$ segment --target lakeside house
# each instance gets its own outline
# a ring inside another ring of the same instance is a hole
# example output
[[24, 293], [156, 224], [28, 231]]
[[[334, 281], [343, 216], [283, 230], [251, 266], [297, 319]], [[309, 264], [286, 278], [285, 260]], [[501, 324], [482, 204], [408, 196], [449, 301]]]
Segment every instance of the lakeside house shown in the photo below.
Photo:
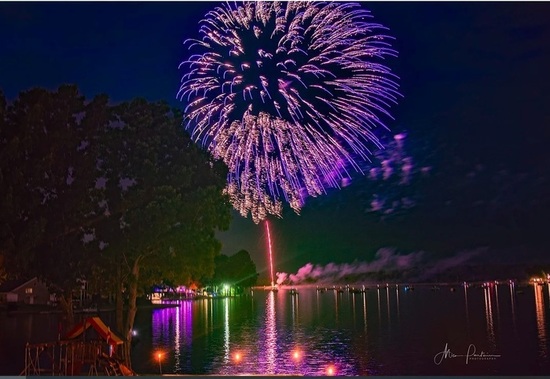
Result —
[[29, 279], [8, 280], [0, 285], [0, 304], [12, 303], [25, 304], [39, 304], [43, 305], [51, 303], [51, 295], [46, 284], [42, 282], [36, 277]]

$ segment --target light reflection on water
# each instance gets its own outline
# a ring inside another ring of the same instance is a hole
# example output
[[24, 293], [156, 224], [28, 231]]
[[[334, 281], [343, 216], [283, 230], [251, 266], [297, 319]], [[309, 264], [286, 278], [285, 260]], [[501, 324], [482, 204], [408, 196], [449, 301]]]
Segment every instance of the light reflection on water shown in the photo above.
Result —
[[[276, 361], [277, 353], [277, 334], [276, 325], [275, 302], [275, 292], [271, 291], [267, 296], [267, 300], [265, 324], [265, 348], [267, 360], [266, 365], [266, 374], [275, 374]], [[260, 359], [260, 365], [262, 362]], [[294, 312], [292, 316], [294, 317]]]
[[544, 358], [548, 358], [548, 344], [546, 332], [546, 319], [544, 302], [543, 293], [543, 286], [534, 283], [535, 304], [536, 310], [536, 318], [537, 330], [539, 345], [539, 351], [540, 355]]
[[[453, 374], [538, 373], [550, 373], [547, 332], [548, 324], [543, 286], [533, 287], [534, 295], [516, 298], [514, 284], [509, 284], [510, 293], [490, 287], [481, 289], [464, 287], [464, 295], [454, 294], [448, 290], [435, 291], [419, 288], [415, 291], [406, 292], [399, 288], [376, 289], [360, 293], [329, 291], [321, 293], [312, 289], [299, 289], [299, 295], [291, 295], [289, 291], [255, 291], [253, 295], [235, 298], [183, 301], [179, 307], [152, 311], [152, 347], [165, 347], [171, 350], [172, 358], [164, 364], [162, 369], [181, 374], [210, 374], [219, 375], [276, 374], [326, 375], [328, 367], [334, 365], [337, 375]], [[503, 359], [467, 366], [456, 360], [440, 366], [433, 365], [433, 355], [442, 349], [447, 342], [458, 355], [472, 343], [487, 353], [501, 354]], [[524, 318], [517, 318], [518, 309]], [[292, 355], [298, 351], [299, 359]]]
[[364, 291], [362, 295], [363, 305], [363, 313], [364, 327], [365, 337], [367, 333], [367, 305], [366, 294]]
[[515, 302], [516, 302], [515, 298], [516, 292], [515, 287], [515, 283], [510, 281], [509, 285], [510, 295], [510, 303], [512, 315], [513, 329], [514, 332], [517, 336], [516, 321], [516, 306]]
[[492, 297], [493, 297], [493, 286], [489, 286], [484, 288], [485, 312], [486, 321], [487, 335], [488, 341], [494, 351], [496, 346], [494, 325]]
[[380, 288], [377, 288], [377, 292], [378, 310], [378, 324], [380, 327], [381, 323], [381, 311], [380, 294]]
[[388, 328], [392, 327], [391, 326], [391, 319], [390, 314], [391, 316], [390, 305], [390, 297], [389, 286], [386, 286], [386, 294], [387, 312], [387, 318]]
[[464, 291], [465, 307], [464, 305], [466, 317], [466, 330], [469, 337], [470, 334], [470, 319], [468, 301], [468, 287], [467, 283], [464, 283], [463, 287]]
[[[138, 310], [135, 328], [139, 334], [139, 342], [132, 349], [133, 367], [139, 374], [158, 374], [159, 364], [152, 352], [163, 350], [162, 373], [197, 374], [290, 374], [325, 375], [328, 365], [334, 365], [339, 375], [550, 375], [549, 338], [550, 285], [523, 286], [508, 282], [495, 289], [465, 286], [463, 294], [445, 288], [435, 291], [417, 286], [415, 291], [373, 288], [362, 294], [322, 292], [300, 288], [298, 297], [284, 290], [277, 292], [255, 291], [253, 295], [239, 298], [184, 301], [174, 308]], [[56, 341], [59, 319], [58, 314], [7, 314], [3, 311], [0, 315], [0, 375], [18, 375], [24, 367], [24, 345], [28, 343]], [[441, 351], [447, 342], [455, 354], [464, 354], [469, 344], [474, 344], [479, 351], [500, 354], [501, 358], [491, 361], [479, 361], [466, 365], [460, 360], [447, 360], [437, 367], [433, 362], [434, 354]], [[109, 325], [114, 325], [114, 313], [102, 313], [101, 317]], [[243, 355], [239, 362], [232, 358], [237, 351]], [[291, 354], [299, 350], [298, 360]]]
[[[229, 312], [229, 304], [230, 298], [223, 299], [224, 311], [224, 364], [227, 365], [230, 360], [230, 338], [229, 340], [230, 335]], [[235, 358], [240, 360], [240, 355]]]

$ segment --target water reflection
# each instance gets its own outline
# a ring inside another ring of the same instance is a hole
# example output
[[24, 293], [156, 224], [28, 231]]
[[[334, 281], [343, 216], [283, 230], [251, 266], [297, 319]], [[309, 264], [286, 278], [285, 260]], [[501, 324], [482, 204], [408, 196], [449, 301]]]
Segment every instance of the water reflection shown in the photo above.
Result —
[[153, 347], [157, 349], [166, 347], [174, 341], [170, 341], [170, 335], [173, 329], [173, 319], [176, 312], [176, 308], [165, 308], [157, 311], [153, 313], [152, 320], [152, 327]]
[[[399, 305], [404, 317], [392, 319], [392, 335], [367, 323], [380, 321], [382, 289], [355, 295], [337, 295], [339, 324], [335, 324], [335, 303], [330, 292], [320, 293], [300, 289], [299, 299], [292, 299], [286, 290], [275, 293], [258, 290], [252, 297], [183, 301], [176, 308], [154, 309], [140, 309], [136, 322], [141, 342], [132, 349], [134, 370], [143, 374], [158, 374], [159, 366], [152, 354], [158, 348], [165, 348], [166, 354], [162, 362], [162, 371], [166, 373], [204, 375], [272, 374], [301, 375], [326, 375], [329, 366], [333, 364], [337, 375], [347, 376], [440, 375], [547, 375], [549, 371], [549, 328], [547, 285], [523, 288], [525, 295], [520, 295], [516, 284], [508, 283], [508, 288], [500, 285], [498, 304], [502, 303], [501, 328], [497, 326], [496, 289], [464, 288], [464, 295], [456, 297], [443, 290], [436, 295], [428, 288], [418, 286], [413, 296], [399, 294]], [[10, 315], [0, 312], [0, 372], [5, 375], [18, 375], [24, 366], [24, 346], [27, 341], [36, 342], [51, 341], [57, 338], [58, 315]], [[431, 358], [435, 352], [425, 346], [433, 339], [439, 350], [444, 335], [456, 339], [454, 345], [473, 343], [481, 350], [502, 353], [502, 358], [493, 362], [478, 362], [467, 366], [448, 359], [436, 368]], [[461, 311], [465, 308], [471, 336], [463, 336], [464, 315]], [[398, 292], [392, 300], [393, 287], [389, 292], [395, 311]], [[240, 363], [233, 360], [236, 352], [243, 354]], [[488, 343], [490, 337], [497, 341], [496, 349]], [[354, 326], [351, 312], [357, 312]], [[518, 334], [511, 329], [514, 322]], [[105, 313], [106, 322], [113, 326]], [[434, 320], [434, 314], [443, 316]]]
[[[326, 325], [334, 324], [334, 319], [328, 319], [321, 314], [320, 319], [312, 320], [314, 324], [320, 321], [319, 330], [311, 331], [311, 323], [303, 324], [299, 319], [304, 306], [310, 305], [310, 312], [315, 312], [316, 305], [312, 303], [314, 293], [300, 292], [302, 299], [283, 290], [277, 293], [270, 291], [265, 294], [265, 307], [261, 311], [262, 317], [251, 324], [246, 323], [236, 326], [236, 320], [230, 320], [232, 327], [229, 336], [232, 353], [231, 360], [228, 365], [223, 359], [214, 359], [213, 367], [219, 367], [213, 374], [230, 375], [238, 374], [243, 375], [325, 375], [330, 365], [337, 375], [355, 375], [359, 373], [354, 366], [354, 357], [350, 351], [349, 337], [338, 330], [326, 329]], [[353, 302], [351, 297], [344, 297], [337, 293], [334, 303], [319, 304], [326, 310], [339, 304], [339, 311], [348, 315], [347, 307], [341, 308], [344, 301]], [[285, 316], [283, 305], [288, 303], [290, 297], [290, 306]], [[238, 362], [233, 358], [237, 350], [242, 356]], [[234, 310], [232, 305], [229, 318], [233, 318]], [[236, 304], [245, 299], [232, 299]]]
[[363, 301], [363, 313], [364, 325], [365, 337], [366, 339], [367, 329], [367, 303], [366, 294], [364, 291], [362, 295]]
[[317, 318], [319, 318], [320, 310], [320, 301], [319, 297], [320, 295], [320, 291], [318, 290], [316, 290], [316, 304]]
[[224, 308], [224, 364], [228, 364], [230, 360], [230, 340], [229, 317], [229, 298], [225, 298], [224, 300], [223, 298]]
[[161, 351], [178, 352], [175, 354], [169, 353], [170, 357], [174, 356], [174, 365], [177, 371], [187, 366], [189, 362], [185, 362], [184, 357], [189, 357], [189, 355], [180, 353], [187, 353], [193, 341], [193, 329], [192, 302], [188, 301], [183, 301], [176, 307], [155, 310], [152, 315], [152, 346], [155, 351], [159, 350]]
[[469, 337], [470, 334], [470, 323], [469, 314], [468, 295], [468, 284], [466, 283], [463, 284], [464, 291], [465, 303], [466, 323], [467, 331]]
[[[523, 353], [525, 346], [505, 346], [513, 329], [496, 325], [500, 302], [507, 302], [507, 295], [498, 300], [496, 288], [488, 286], [482, 290], [473, 290], [464, 285], [464, 298], [440, 293], [435, 301], [432, 291], [420, 288], [414, 297], [400, 295], [399, 288], [395, 289], [395, 299], [390, 299], [394, 289], [386, 286], [385, 296], [381, 294], [383, 287], [376, 291], [346, 294], [333, 291], [334, 302], [329, 292], [300, 290], [300, 296], [284, 291], [256, 291], [254, 298], [213, 299], [182, 303], [180, 307], [152, 311], [152, 347], [170, 347], [173, 356], [163, 363], [163, 371], [178, 373], [226, 375], [326, 375], [329, 366], [337, 370], [339, 376], [377, 374], [390, 375], [398, 373], [413, 374], [434, 373], [432, 367], [423, 367], [419, 359], [433, 353], [421, 350], [423, 345], [417, 343], [418, 353], [406, 348], [411, 340], [420, 341], [434, 333], [440, 333], [440, 329], [412, 328], [408, 325], [422, 325], [421, 318], [435, 314], [444, 302], [454, 309], [464, 308], [469, 341], [474, 341], [493, 351], [505, 351], [510, 360], [522, 355], [525, 360], [532, 356], [547, 360], [548, 350], [545, 285], [535, 287], [535, 317], [529, 317], [529, 328], [537, 331], [537, 341], [531, 351]], [[510, 300], [513, 312], [502, 312], [502, 326], [511, 325], [513, 318], [518, 328], [518, 338], [527, 338], [525, 319], [515, 316], [522, 304], [516, 300], [534, 301], [532, 297], [518, 299], [510, 282]], [[456, 329], [457, 322], [464, 324], [464, 314], [449, 314], [437, 325], [447, 325], [447, 333]], [[387, 327], [381, 327], [382, 296], [384, 296]], [[369, 312], [372, 320], [378, 319], [378, 328], [368, 330]], [[417, 363], [420, 371], [408, 371]], [[369, 309], [369, 296], [376, 306]], [[235, 358], [236, 352], [241, 354], [239, 362]], [[407, 317], [400, 318], [401, 308]], [[392, 315], [391, 302], [396, 313]], [[480, 373], [489, 373], [480, 367]], [[395, 349], [397, 342], [402, 349]], [[508, 291], [503, 287], [500, 292]]]
[[497, 325], [499, 329], [500, 327], [500, 312], [499, 301], [498, 284], [495, 284], [494, 288], [495, 290], [495, 300], [497, 319]]
[[356, 324], [356, 295], [354, 292], [352, 295], [352, 307], [353, 323], [354, 327]]
[[381, 308], [380, 293], [380, 289], [378, 286], [377, 291], [377, 296], [378, 314], [378, 320], [379, 330], [381, 326]]
[[[180, 351], [182, 347], [181, 342], [180, 344], [182, 326], [181, 323], [181, 312], [177, 311], [176, 310], [175, 335], [174, 345], [175, 351]], [[180, 367], [181, 363], [180, 360], [180, 356], [178, 353], [175, 358], [175, 361], [176, 367]]]
[[277, 341], [276, 318], [275, 307], [275, 292], [270, 291], [267, 298], [266, 303], [265, 333], [266, 333], [265, 343], [265, 347], [267, 362], [266, 370], [265, 374], [274, 374], [275, 370]]
[[509, 287], [510, 293], [510, 297], [512, 316], [512, 320], [514, 333], [518, 332], [517, 331], [516, 326], [516, 313], [515, 294], [515, 283], [511, 281], [510, 280]]
[[390, 298], [389, 285], [386, 285], [386, 296], [387, 310], [388, 328], [392, 327], [391, 326], [390, 311]]
[[208, 321], [210, 322], [206, 324], [207, 326], [207, 331], [211, 331], [214, 327], [214, 317], [213, 302], [207, 299], [206, 299], [204, 300], [203, 300], [206, 306], [206, 311], [207, 315], [206, 316]]
[[338, 292], [336, 289], [332, 292], [334, 292], [334, 296], [335, 310], [335, 316], [336, 324], [338, 324]]
[[299, 314], [299, 295], [297, 294], [291, 296], [291, 305], [292, 317], [292, 321], [293, 327], [295, 327], [298, 321]]
[[534, 284], [535, 303], [536, 317], [537, 332], [539, 344], [539, 353], [542, 358], [547, 359], [548, 357], [548, 352], [546, 330], [546, 319], [545, 311], [543, 295], [543, 285]]
[[490, 344], [493, 349], [495, 348], [495, 340], [494, 321], [493, 316], [492, 293], [492, 287], [486, 286], [484, 289], [485, 312], [486, 320], [486, 325], [488, 340]]
[[397, 285], [396, 288], [396, 298], [397, 312], [398, 322], [400, 319], [400, 309], [399, 292], [399, 285]]

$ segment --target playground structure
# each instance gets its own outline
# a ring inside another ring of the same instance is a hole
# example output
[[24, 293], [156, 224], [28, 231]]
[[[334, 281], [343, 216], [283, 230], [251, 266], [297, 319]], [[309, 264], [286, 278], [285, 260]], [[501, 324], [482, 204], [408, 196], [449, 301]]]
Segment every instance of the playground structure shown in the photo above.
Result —
[[[54, 342], [31, 344], [27, 343], [25, 350], [25, 367], [20, 374], [25, 376], [36, 375], [41, 376], [45, 375], [64, 376], [85, 375], [130, 376], [136, 374], [116, 358], [117, 348], [125, 342], [110, 330], [99, 317], [91, 317], [85, 319], [74, 327], [64, 338]], [[97, 338], [90, 338], [90, 334], [86, 331], [91, 328], [95, 333]]]

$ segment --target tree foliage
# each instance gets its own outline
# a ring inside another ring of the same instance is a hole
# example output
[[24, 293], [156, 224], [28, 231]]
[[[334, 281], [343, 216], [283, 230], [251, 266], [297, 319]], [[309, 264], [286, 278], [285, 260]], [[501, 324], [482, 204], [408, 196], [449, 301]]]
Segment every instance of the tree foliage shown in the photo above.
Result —
[[[219, 254], [221, 245], [215, 238], [215, 229], [227, 229], [230, 219], [230, 205], [222, 190], [225, 184], [226, 167], [195, 145], [181, 127], [182, 114], [163, 103], [152, 103], [139, 99], [117, 105], [109, 105], [107, 96], [99, 96], [87, 102], [74, 86], [63, 86], [53, 93], [38, 88], [23, 93], [9, 106], [0, 92], [0, 255], [12, 274], [37, 275], [62, 289], [68, 302], [79, 278], [87, 278], [99, 290], [104, 287], [117, 293], [118, 327], [130, 341], [139, 290], [164, 279], [183, 284], [214, 274], [214, 258]], [[129, 303], [125, 326], [122, 321], [123, 299]]]
[[230, 219], [230, 206], [227, 198], [221, 195], [225, 184], [226, 168], [192, 143], [180, 126], [181, 114], [162, 103], [150, 103], [138, 99], [113, 107], [110, 111], [108, 127], [101, 134], [98, 155], [98, 192], [94, 202], [98, 205], [94, 217], [102, 215], [101, 222], [95, 224], [94, 232], [104, 267], [112, 275], [121, 291], [126, 291], [129, 305], [126, 323], [122, 326], [121, 308], [119, 300], [118, 324], [130, 341], [136, 309], [136, 299], [141, 289], [164, 280], [186, 284], [205, 276], [212, 276], [214, 269], [214, 259], [221, 247], [214, 234], [215, 229], [227, 229]]
[[141, 277], [152, 282], [165, 279], [185, 284], [204, 275], [213, 275], [213, 259], [221, 247], [214, 237], [214, 229], [227, 229], [230, 219], [229, 206], [226, 198], [220, 195], [224, 185], [225, 167], [219, 162], [213, 161], [208, 154], [197, 148], [180, 128], [179, 122], [181, 115], [162, 103], [148, 103], [141, 99], [114, 107], [111, 111], [109, 125], [102, 134], [99, 154], [98, 175], [99, 189], [95, 202], [98, 206], [95, 215], [103, 215], [102, 221], [95, 226], [98, 248], [103, 256], [128, 269], [131, 262], [138, 258], [147, 262]]
[[53, 93], [42, 89], [34, 89], [21, 93], [11, 106], [7, 106], [4, 99], [0, 105], [2, 117], [0, 160], [0, 247], [13, 274], [36, 275], [55, 285], [58, 292], [70, 303], [64, 304], [72, 310], [70, 294], [78, 278], [86, 275], [89, 269], [88, 258], [82, 244], [82, 229], [86, 214], [90, 208], [90, 194], [93, 188], [95, 159], [90, 147], [92, 138], [101, 126], [89, 113], [101, 100], [95, 99], [87, 105], [75, 86], [63, 86]]
[[231, 256], [221, 255], [215, 258], [215, 272], [212, 281], [213, 284], [218, 285], [227, 284], [240, 287], [250, 287], [255, 285], [257, 280], [258, 275], [256, 271], [256, 267], [249, 254], [246, 250], [242, 250]]

